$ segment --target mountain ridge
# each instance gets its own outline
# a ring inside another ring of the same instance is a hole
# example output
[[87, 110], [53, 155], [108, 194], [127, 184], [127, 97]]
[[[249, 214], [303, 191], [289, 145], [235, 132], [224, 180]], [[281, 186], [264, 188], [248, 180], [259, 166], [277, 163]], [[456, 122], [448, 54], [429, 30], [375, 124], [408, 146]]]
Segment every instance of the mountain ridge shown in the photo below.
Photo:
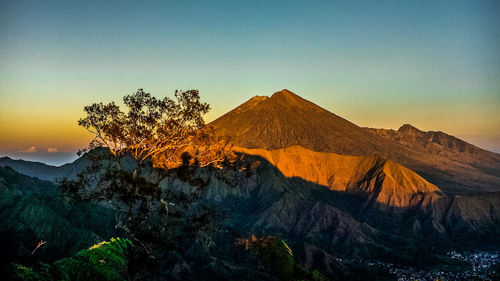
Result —
[[[77, 175], [79, 173], [85, 170], [90, 165], [92, 161], [90, 158], [96, 156], [105, 156], [109, 153], [109, 149], [102, 147], [104, 148], [96, 148], [80, 157], [74, 161], [60, 166], [54, 166], [39, 162], [30, 161], [19, 159], [13, 159], [6, 156], [0, 158], [0, 167], [4, 167], [7, 166], [19, 173], [25, 175], [38, 178], [42, 180], [55, 181], [64, 178], [74, 179]], [[132, 169], [135, 164], [135, 160], [129, 155], [125, 155], [125, 157], [120, 158], [121, 164], [127, 169]]]
[[390, 208], [395, 207], [411, 207], [417, 204], [429, 205], [441, 193], [439, 189], [412, 171], [390, 160], [374, 156], [347, 156], [331, 153], [317, 152], [298, 146], [293, 146], [277, 150], [249, 149], [238, 147], [234, 148], [235, 151], [249, 155], [261, 156], [274, 166], [284, 175], [288, 177], [298, 177], [302, 179], [328, 188], [332, 190], [358, 194], [385, 205]]
[[[374, 156], [347, 156], [316, 152], [297, 146], [275, 151], [242, 148], [241, 160], [221, 170], [206, 167], [193, 170], [191, 176], [206, 184], [199, 200], [208, 203], [224, 216], [224, 225], [229, 227], [217, 245], [223, 249], [230, 249], [235, 237], [250, 233], [260, 236], [274, 235], [287, 241], [299, 258], [306, 259], [315, 266], [332, 266], [337, 261], [333, 257], [378, 259], [385, 261], [391, 256], [398, 262], [413, 262], [419, 251], [424, 249], [433, 255], [436, 247], [442, 252], [456, 247], [480, 245], [495, 246], [500, 242], [500, 193], [477, 196], [444, 196], [436, 193], [432, 184], [424, 182], [431, 190], [419, 189], [408, 191], [409, 197], [397, 197], [389, 188], [404, 186], [407, 175], [399, 173], [405, 171], [418, 180], [418, 175], [389, 160]], [[179, 178], [175, 173], [166, 175], [160, 170], [152, 169], [148, 179], [158, 181], [158, 188], [163, 191], [190, 195], [197, 190], [185, 177]], [[354, 167], [361, 170], [356, 177], [346, 174], [347, 179], [358, 179], [351, 182], [343, 183], [339, 169], [345, 168], [349, 171]], [[366, 165], [344, 165], [354, 159], [364, 159]], [[30, 224], [36, 222], [39, 211], [31, 216]], [[325, 169], [337, 175], [332, 181], [329, 173], [324, 173]], [[409, 202], [401, 207], [390, 202]], [[398, 185], [384, 185], [385, 181], [398, 183]], [[314, 257], [319, 256], [332, 256], [329, 260]], [[60, 205], [60, 201], [52, 200], [51, 204]], [[37, 205], [36, 209], [45, 210], [44, 206]], [[326, 188], [330, 185], [335, 187], [344, 186], [346, 188]], [[314, 172], [318, 172], [325, 177], [318, 177]], [[5, 189], [0, 180], [0, 190]], [[300, 156], [304, 161], [295, 161]], [[14, 209], [11, 217], [16, 218]], [[166, 177], [157, 177], [160, 173]], [[310, 159], [316, 157], [317, 162]]]
[[[208, 124], [213, 126], [217, 135], [229, 138], [234, 145], [247, 148], [261, 148], [272, 150], [298, 145], [314, 151], [334, 153], [344, 155], [354, 155], [377, 156], [391, 160], [412, 170], [440, 188], [443, 192], [451, 194], [473, 194], [500, 191], [500, 155], [478, 148], [459, 139], [441, 132], [432, 133], [431, 143], [426, 140], [427, 134], [410, 125], [403, 125], [399, 131], [367, 128], [363, 128], [287, 90], [283, 90], [275, 93], [270, 97], [256, 96]], [[473, 153], [463, 153], [469, 150]]]

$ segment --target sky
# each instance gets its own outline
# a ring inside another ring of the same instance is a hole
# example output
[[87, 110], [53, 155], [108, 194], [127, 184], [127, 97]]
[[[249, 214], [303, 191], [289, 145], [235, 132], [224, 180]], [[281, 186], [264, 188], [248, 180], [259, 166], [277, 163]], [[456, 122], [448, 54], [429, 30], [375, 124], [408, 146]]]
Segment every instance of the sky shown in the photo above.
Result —
[[198, 89], [203, 100], [211, 104], [212, 110], [206, 117], [207, 122], [214, 119], [256, 95], [269, 95], [282, 89], [287, 89], [361, 126], [396, 129], [407, 122], [423, 130], [440, 130], [460, 137], [482, 147], [500, 152], [500, 9], [500, 1], [177, 1], [0, 1], [0, 136], [0, 154], [59, 165], [76, 158], [75, 151], [87, 145], [92, 136], [76, 124], [83, 115], [83, 106], [98, 102], [117, 101], [141, 88], [158, 97], [173, 96], [175, 89]]

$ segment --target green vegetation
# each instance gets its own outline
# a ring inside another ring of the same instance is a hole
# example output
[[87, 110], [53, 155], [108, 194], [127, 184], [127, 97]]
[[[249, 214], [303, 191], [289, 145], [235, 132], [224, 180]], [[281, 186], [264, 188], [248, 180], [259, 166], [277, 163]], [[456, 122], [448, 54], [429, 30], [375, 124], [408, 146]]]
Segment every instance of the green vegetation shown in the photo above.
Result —
[[253, 251], [262, 265], [272, 271], [275, 276], [282, 280], [299, 280], [322, 281], [330, 280], [324, 273], [316, 269], [308, 270], [303, 267], [295, 261], [292, 250], [291, 249], [284, 240], [271, 236], [263, 238], [258, 238], [252, 235], [251, 237], [244, 239], [238, 239], [236, 244], [243, 246], [248, 250]]
[[10, 276], [13, 280], [78, 280], [114, 280], [126, 280], [127, 256], [128, 248], [133, 245], [129, 239], [112, 238], [109, 242], [102, 242], [91, 247], [80, 251], [71, 257], [58, 260], [51, 264], [42, 264], [39, 270], [37, 270], [17, 264], [13, 264], [11, 269]]
[[[81, 249], [99, 241], [98, 237], [108, 237], [121, 236], [114, 227], [116, 223], [114, 210], [105, 208], [90, 202], [77, 202], [70, 204], [66, 198], [58, 189], [56, 185], [47, 181], [43, 181], [20, 174], [8, 167], [0, 167], [0, 247], [2, 251], [0, 258], [0, 271], [4, 271], [6, 266], [13, 262], [29, 265], [39, 262], [51, 263], [55, 260], [72, 255]], [[48, 241], [34, 253], [32, 252], [40, 240]]]
[[270, 238], [270, 241], [264, 246], [259, 249], [259, 254], [262, 258], [262, 261], [266, 264], [271, 264], [272, 269], [276, 272], [277, 276], [284, 280], [291, 280], [294, 274], [294, 268], [295, 262], [293, 257], [292, 252], [288, 246], [283, 240], [275, 238]]

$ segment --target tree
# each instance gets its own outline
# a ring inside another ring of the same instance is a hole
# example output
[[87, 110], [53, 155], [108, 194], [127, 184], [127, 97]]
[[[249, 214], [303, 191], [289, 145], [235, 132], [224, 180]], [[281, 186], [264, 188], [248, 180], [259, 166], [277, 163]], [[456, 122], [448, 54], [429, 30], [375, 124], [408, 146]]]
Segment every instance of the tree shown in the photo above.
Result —
[[134, 176], [137, 176], [145, 160], [150, 158], [156, 167], [172, 168], [182, 164], [181, 155], [187, 152], [199, 166], [213, 165], [217, 166], [225, 160], [230, 154], [229, 146], [224, 140], [216, 138], [212, 129], [206, 127], [202, 116], [210, 110], [209, 104], [201, 102], [198, 90], [181, 91], [175, 90], [175, 101], [167, 97], [161, 100], [154, 97], [140, 88], [135, 94], [124, 96], [123, 101], [128, 110], [124, 112], [113, 102], [107, 104], [97, 103], [84, 107], [87, 116], [79, 120], [78, 124], [96, 136], [85, 151], [89, 151], [95, 147], [106, 146], [114, 156], [120, 156], [125, 152], [129, 153], [137, 160], [138, 168]]
[[[74, 180], [63, 179], [60, 183], [61, 188], [74, 200], [90, 200], [103, 202], [117, 211], [117, 228], [124, 230], [127, 237], [137, 244], [135, 254], [145, 256], [151, 260], [161, 260], [160, 256], [170, 251], [178, 251], [180, 247], [191, 245], [196, 241], [206, 239], [201, 237], [212, 224], [214, 211], [197, 200], [205, 183], [201, 180], [193, 180], [190, 184], [195, 188], [195, 192], [190, 194], [174, 192], [168, 189], [159, 189], [159, 183], [163, 177], [175, 174], [183, 180], [191, 180], [188, 174], [194, 172], [197, 167], [211, 166], [221, 167], [224, 161], [232, 155], [229, 144], [225, 140], [217, 138], [212, 129], [206, 126], [202, 117], [210, 108], [208, 104], [200, 102], [199, 92], [195, 90], [175, 92], [175, 100], [168, 98], [158, 99], [140, 89], [136, 93], [122, 98], [127, 110], [123, 111], [113, 102], [107, 104], [97, 103], [83, 107], [86, 115], [77, 122], [96, 136], [83, 152], [88, 152], [98, 147], [107, 147], [111, 153], [89, 153], [88, 157], [93, 163]], [[136, 169], [132, 172], [121, 169], [119, 159], [126, 154], [130, 154], [137, 162]], [[146, 164], [154, 167], [155, 178], [142, 176], [142, 169]]]

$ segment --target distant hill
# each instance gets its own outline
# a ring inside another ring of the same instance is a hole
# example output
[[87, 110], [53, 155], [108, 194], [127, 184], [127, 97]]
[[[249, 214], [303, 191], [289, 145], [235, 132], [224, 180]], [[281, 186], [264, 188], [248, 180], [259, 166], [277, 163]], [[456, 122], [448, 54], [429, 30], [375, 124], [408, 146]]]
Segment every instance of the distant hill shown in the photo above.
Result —
[[416, 172], [427, 180], [436, 185], [444, 192], [451, 194], [472, 194], [488, 191], [500, 191], [500, 155], [476, 147], [463, 141], [440, 132], [434, 132], [432, 136], [419, 133], [407, 126], [403, 126], [401, 130], [396, 133], [386, 130], [380, 130], [360, 127], [302, 98], [287, 90], [283, 90], [275, 93], [270, 97], [256, 96], [210, 123], [215, 129], [218, 135], [229, 137], [235, 145], [248, 148], [278, 149], [298, 145], [314, 151], [334, 153], [344, 155], [354, 155], [377, 156], [394, 161]]
[[10, 157], [0, 157], [0, 167], [10, 167], [16, 171], [22, 174], [27, 175], [38, 178], [44, 180], [53, 180], [57, 177], [62, 174], [60, 171], [60, 167], [53, 166], [42, 163], [23, 160], [20, 159], [18, 160], [11, 159]]
[[[4, 167], [6, 166], [10, 167], [19, 173], [44, 180], [55, 181], [62, 178], [73, 178], [91, 164], [90, 158], [94, 155], [108, 155], [108, 148], [97, 148], [79, 158], [73, 162], [65, 164], [61, 166], [53, 166], [42, 163], [22, 160], [15, 160], [8, 157], [0, 157], [0, 167]], [[127, 155], [121, 158], [121, 164], [124, 169], [134, 169], [135, 161], [132, 157]]]

